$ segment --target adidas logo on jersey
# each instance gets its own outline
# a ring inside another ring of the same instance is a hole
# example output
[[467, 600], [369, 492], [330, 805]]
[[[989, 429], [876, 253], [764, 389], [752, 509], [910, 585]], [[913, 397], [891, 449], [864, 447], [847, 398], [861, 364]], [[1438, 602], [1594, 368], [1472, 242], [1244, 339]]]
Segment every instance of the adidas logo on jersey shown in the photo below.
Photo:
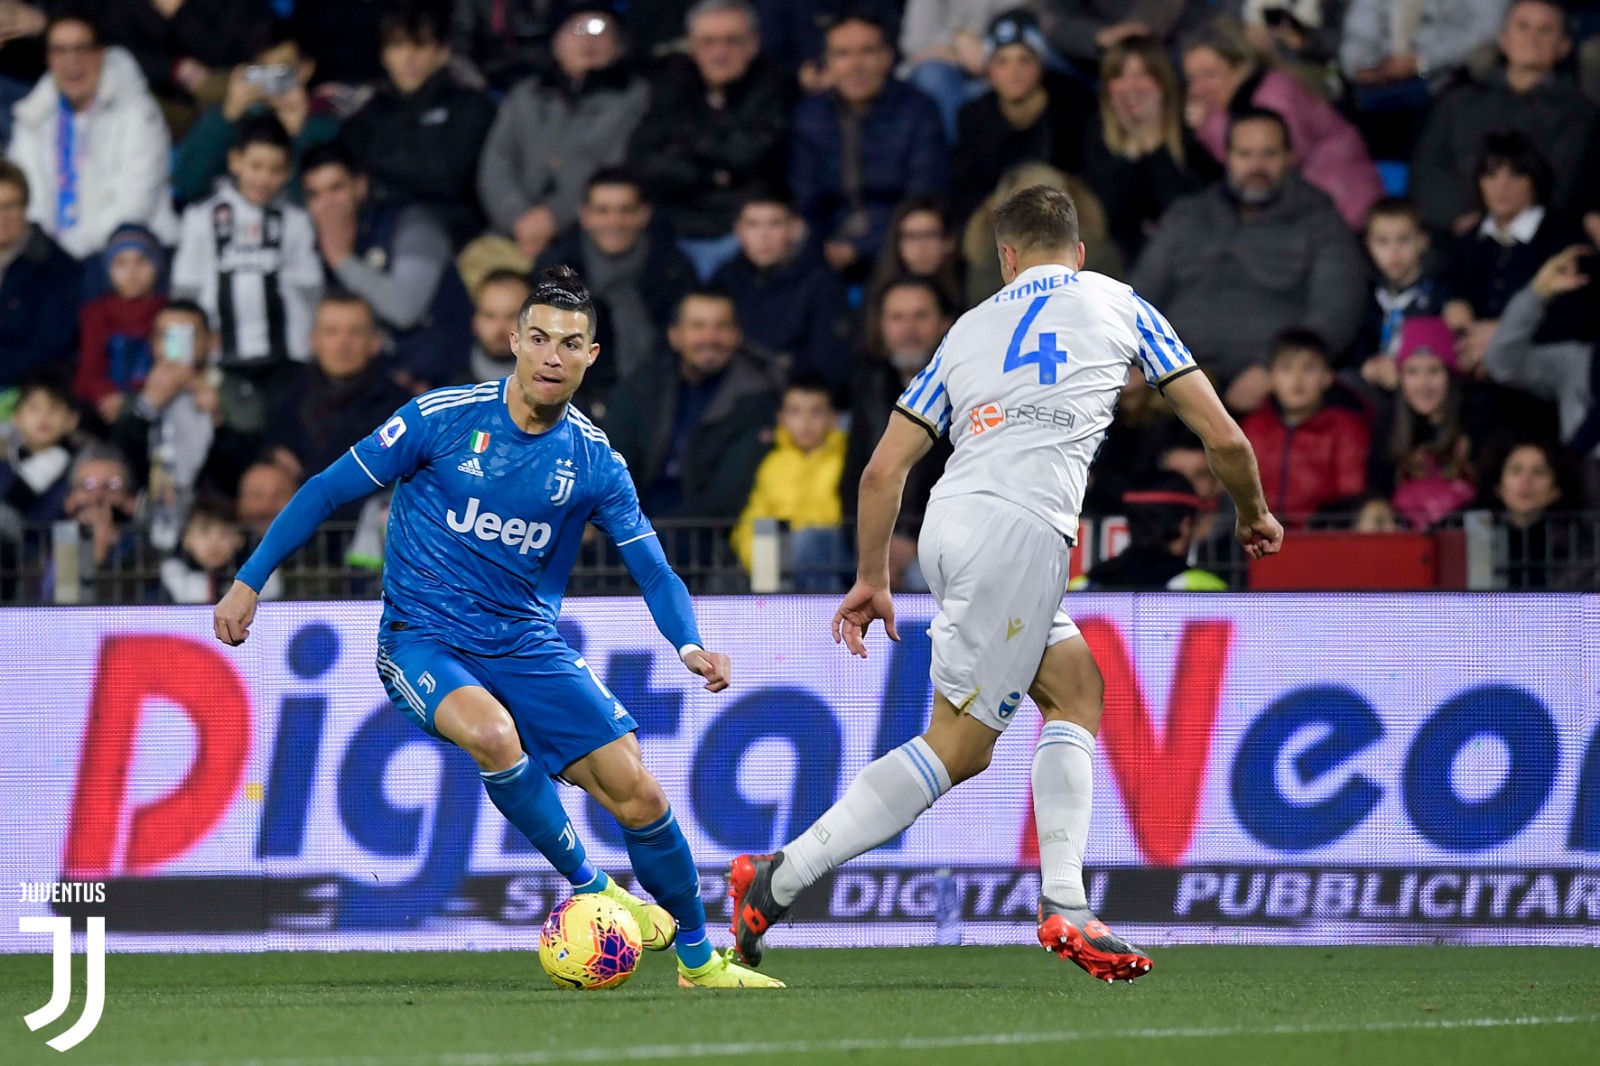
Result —
[[450, 528], [459, 533], [469, 533], [484, 541], [498, 541], [507, 546], [517, 546], [520, 554], [543, 549], [550, 541], [554, 530], [549, 523], [527, 521], [520, 518], [506, 518], [489, 511], [480, 511], [480, 500], [474, 497], [469, 499], [465, 514], [459, 517], [453, 509], [447, 511], [447, 522]]
[[484, 477], [486, 476], [476, 455], [473, 455], [459, 465], [457, 469], [462, 472], [479, 477]]

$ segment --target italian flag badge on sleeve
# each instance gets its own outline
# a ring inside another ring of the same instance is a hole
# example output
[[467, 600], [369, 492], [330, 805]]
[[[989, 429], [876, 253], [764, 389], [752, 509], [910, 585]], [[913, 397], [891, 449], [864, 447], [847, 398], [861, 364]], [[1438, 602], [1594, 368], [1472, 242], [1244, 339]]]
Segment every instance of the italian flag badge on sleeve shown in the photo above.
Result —
[[473, 431], [470, 441], [471, 451], [475, 453], [484, 453], [488, 447], [490, 438], [488, 433], [480, 431]]

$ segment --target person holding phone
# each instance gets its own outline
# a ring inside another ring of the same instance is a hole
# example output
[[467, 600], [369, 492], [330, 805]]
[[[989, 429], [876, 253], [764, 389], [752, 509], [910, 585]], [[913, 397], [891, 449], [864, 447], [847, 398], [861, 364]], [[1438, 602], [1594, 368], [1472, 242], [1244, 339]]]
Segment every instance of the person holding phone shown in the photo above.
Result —
[[295, 203], [301, 200], [298, 162], [310, 148], [334, 140], [340, 129], [339, 121], [307, 88], [315, 71], [315, 63], [282, 23], [276, 24], [272, 41], [249, 62], [232, 68], [223, 102], [206, 110], [180, 146], [173, 168], [173, 193], [182, 204], [196, 202], [210, 196], [217, 181], [228, 173], [227, 155], [236, 138], [238, 126], [248, 115], [270, 112], [278, 118], [292, 138], [295, 169], [288, 191]]

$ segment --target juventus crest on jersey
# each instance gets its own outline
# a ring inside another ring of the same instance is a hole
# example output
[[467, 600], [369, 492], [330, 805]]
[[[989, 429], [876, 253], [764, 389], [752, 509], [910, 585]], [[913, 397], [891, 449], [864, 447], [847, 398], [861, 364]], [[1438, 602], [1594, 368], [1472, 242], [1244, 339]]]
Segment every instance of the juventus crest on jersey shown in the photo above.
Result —
[[309, 331], [323, 284], [323, 273], [311, 222], [304, 209], [281, 199], [263, 207], [244, 198], [231, 184], [223, 184], [212, 197], [186, 210], [172, 280], [173, 294], [191, 297], [205, 308], [218, 334], [224, 365], [309, 359]]

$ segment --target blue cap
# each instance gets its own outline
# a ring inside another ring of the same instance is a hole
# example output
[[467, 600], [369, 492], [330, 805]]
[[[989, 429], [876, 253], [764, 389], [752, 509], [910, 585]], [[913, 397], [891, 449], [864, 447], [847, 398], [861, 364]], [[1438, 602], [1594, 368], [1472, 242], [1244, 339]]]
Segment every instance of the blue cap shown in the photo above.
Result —
[[984, 52], [986, 60], [990, 59], [999, 48], [1014, 44], [1020, 44], [1026, 47], [1042, 60], [1049, 54], [1049, 45], [1035, 16], [1028, 10], [1019, 8], [999, 14], [990, 23], [984, 38]]
[[150, 230], [142, 226], [131, 224], [125, 224], [114, 231], [109, 240], [103, 258], [108, 269], [115, 258], [121, 251], [131, 249], [137, 251], [151, 261], [159, 273], [166, 265], [166, 253], [160, 242]]

